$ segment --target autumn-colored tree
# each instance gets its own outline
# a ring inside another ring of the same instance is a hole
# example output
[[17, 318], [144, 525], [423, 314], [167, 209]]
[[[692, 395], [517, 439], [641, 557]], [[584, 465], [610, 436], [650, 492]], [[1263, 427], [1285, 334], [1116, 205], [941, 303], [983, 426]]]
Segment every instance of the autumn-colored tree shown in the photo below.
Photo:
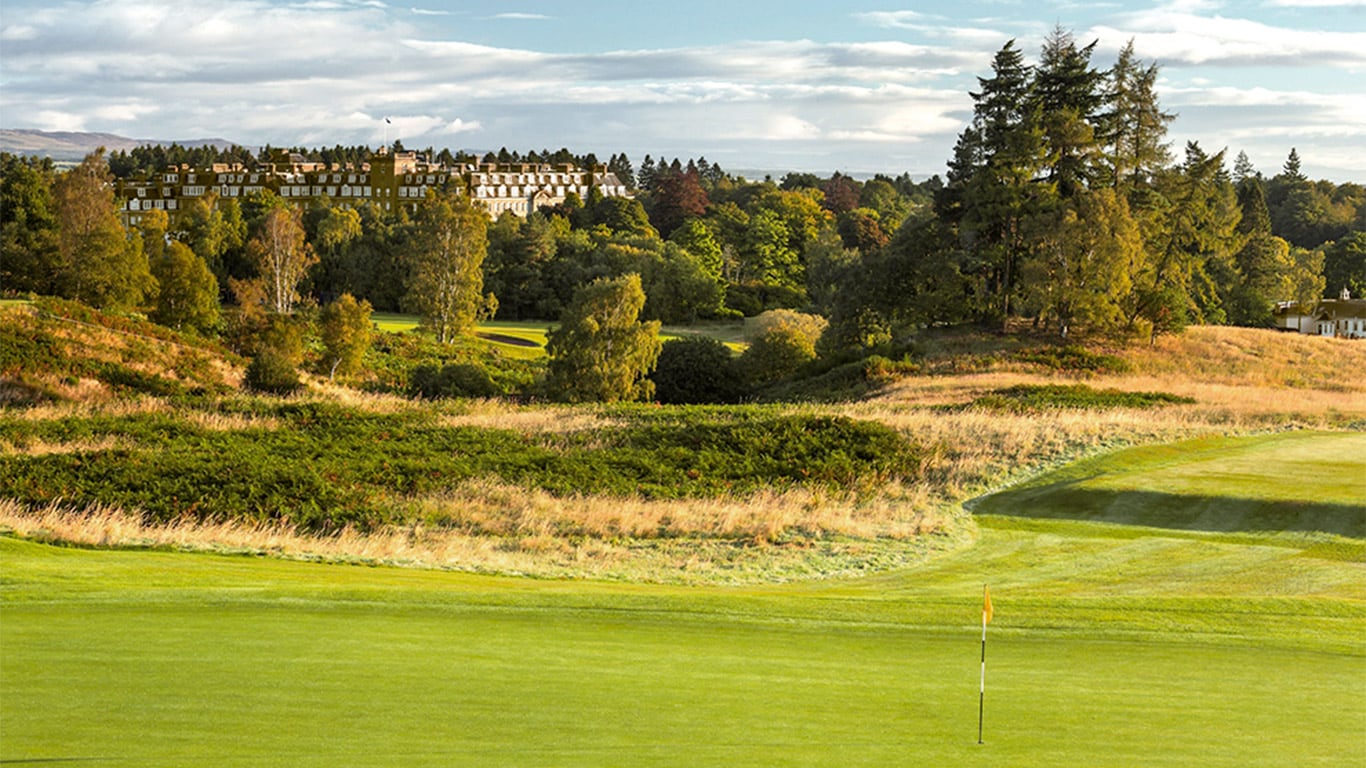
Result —
[[81, 164], [59, 177], [54, 188], [54, 198], [58, 224], [58, 284], [64, 296], [101, 308], [131, 308], [139, 306], [157, 288], [142, 247], [142, 238], [129, 235], [120, 222], [107, 164], [102, 149], [89, 155]]
[[325, 350], [324, 362], [328, 369], [329, 380], [339, 373], [344, 376], [353, 374], [360, 370], [364, 353], [370, 348], [373, 330], [371, 320], [372, 307], [368, 301], [357, 301], [351, 294], [344, 294], [335, 301], [324, 307], [321, 313], [321, 334]]
[[305, 234], [300, 210], [274, 206], [266, 213], [259, 230], [248, 245], [248, 253], [257, 270], [257, 279], [264, 290], [267, 309], [279, 314], [290, 314], [300, 297], [297, 290], [308, 269], [318, 258], [305, 239]]
[[662, 235], [669, 236], [688, 219], [703, 216], [710, 203], [707, 194], [701, 185], [697, 171], [691, 169], [682, 173], [670, 173], [661, 179], [654, 193], [654, 205], [651, 212], [651, 222]]
[[484, 302], [482, 266], [488, 252], [487, 215], [464, 195], [444, 195], [431, 190], [415, 214], [407, 256], [411, 271], [407, 297], [408, 306], [422, 316], [423, 324], [432, 331], [441, 343], [448, 343], [458, 335], [472, 331]]

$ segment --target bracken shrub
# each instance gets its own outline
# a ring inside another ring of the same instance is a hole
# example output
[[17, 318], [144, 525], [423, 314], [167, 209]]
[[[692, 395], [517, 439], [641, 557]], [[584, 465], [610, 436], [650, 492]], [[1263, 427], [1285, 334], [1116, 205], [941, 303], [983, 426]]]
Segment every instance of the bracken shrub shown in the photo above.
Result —
[[495, 382], [488, 371], [477, 363], [454, 363], [442, 366], [428, 365], [417, 366], [411, 374], [409, 391], [411, 395], [428, 399], [449, 398], [491, 398], [506, 394]]
[[299, 390], [302, 386], [296, 365], [285, 351], [273, 346], [267, 346], [260, 349], [245, 371], [244, 384], [248, 389], [269, 394], [289, 394]]
[[1045, 347], [1025, 349], [1015, 352], [1015, 358], [1020, 361], [1035, 364], [1057, 371], [1091, 373], [1123, 373], [1131, 370], [1128, 362], [1117, 356], [1091, 351], [1079, 345], [1068, 345], [1061, 347]]
[[1018, 385], [999, 390], [973, 400], [967, 407], [1016, 412], [1025, 412], [1049, 409], [1080, 409], [1103, 410], [1119, 408], [1133, 408], [1140, 409], [1179, 404], [1193, 404], [1195, 399], [1162, 392], [1134, 392], [1111, 389], [1099, 390], [1083, 385]]

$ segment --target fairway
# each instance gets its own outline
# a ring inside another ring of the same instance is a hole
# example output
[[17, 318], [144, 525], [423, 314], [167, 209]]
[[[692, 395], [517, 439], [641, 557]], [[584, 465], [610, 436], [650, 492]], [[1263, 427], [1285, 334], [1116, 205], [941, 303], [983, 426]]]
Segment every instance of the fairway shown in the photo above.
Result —
[[978, 501], [974, 508], [978, 513], [1095, 520], [1129, 524], [1209, 531], [1288, 531], [1321, 532], [1360, 538], [1366, 537], [1366, 433], [1294, 432], [1243, 438], [1207, 438], [1174, 444], [1133, 448], [1078, 463]]
[[[986, 526], [976, 547], [945, 556], [923, 569], [851, 581], [730, 589], [533, 580], [162, 552], [74, 550], [0, 538], [3, 590], [0, 761], [75, 760], [146, 765], [884, 765], [888, 764], [1229, 766], [1348, 765], [1366, 761], [1366, 651], [1359, 642], [1366, 624], [1361, 564], [1319, 559], [1295, 550], [1148, 535], [1111, 535], [1106, 525], [1043, 522], [1041, 531]], [[990, 578], [996, 605], [989, 651], [986, 745], [976, 745], [979, 583]], [[1204, 579], [1174, 589], [1104, 571], [1120, 562], [1137, 571], [1204, 563]], [[1294, 568], [1313, 598], [1296, 598], [1245, 575]]]

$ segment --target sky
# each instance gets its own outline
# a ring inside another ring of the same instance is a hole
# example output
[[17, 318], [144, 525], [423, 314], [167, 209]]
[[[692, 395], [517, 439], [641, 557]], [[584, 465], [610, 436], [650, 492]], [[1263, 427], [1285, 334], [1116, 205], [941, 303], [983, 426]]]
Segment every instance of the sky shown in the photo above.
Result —
[[140, 139], [181, 140], [221, 138], [247, 146], [377, 145], [400, 139], [409, 148], [569, 150], [606, 157], [624, 151], [637, 166], [644, 157], [704, 157], [729, 171], [941, 175], [970, 113], [978, 77], [989, 76], [992, 55], [1011, 39], [1034, 62], [1045, 37], [1060, 25], [1084, 45], [1096, 40], [1093, 65], [1107, 69], [1129, 39], [1141, 60], [1159, 65], [1161, 105], [1178, 116], [1168, 134], [1178, 158], [1189, 140], [1212, 153], [1226, 148], [1229, 167], [1240, 150], [1267, 176], [1279, 172], [1293, 147], [1310, 177], [1366, 183], [1366, 0], [1164, 0], [1152, 3], [1069, 0], [689, 0], [486, 0], [477, 3], [430, 0], [5, 0], [0, 7], [0, 127], [113, 133]]

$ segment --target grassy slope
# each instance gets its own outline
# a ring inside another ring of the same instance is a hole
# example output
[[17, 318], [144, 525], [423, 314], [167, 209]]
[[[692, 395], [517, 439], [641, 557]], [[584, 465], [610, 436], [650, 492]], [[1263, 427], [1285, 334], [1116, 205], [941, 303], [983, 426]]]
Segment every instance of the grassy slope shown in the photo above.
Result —
[[978, 501], [977, 512], [1026, 516], [1102, 520], [1121, 523], [1204, 530], [1315, 531], [1361, 538], [1366, 536], [1366, 434], [1301, 432], [1235, 439], [1207, 438], [1165, 445], [1139, 447], [1081, 462]]

